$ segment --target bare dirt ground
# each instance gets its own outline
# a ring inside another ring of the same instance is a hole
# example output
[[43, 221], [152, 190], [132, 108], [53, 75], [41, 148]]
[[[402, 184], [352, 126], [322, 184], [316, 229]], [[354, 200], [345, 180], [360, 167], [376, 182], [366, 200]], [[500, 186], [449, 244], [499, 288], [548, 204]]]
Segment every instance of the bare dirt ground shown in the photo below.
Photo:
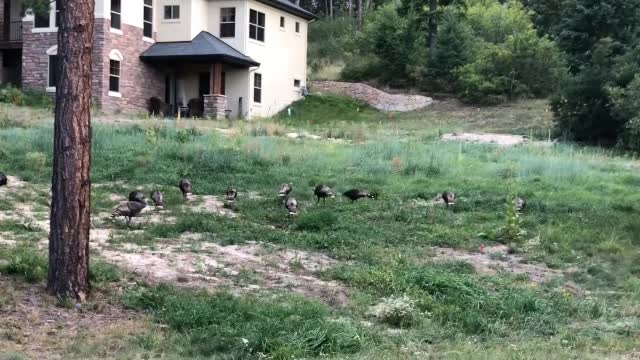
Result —
[[448, 248], [433, 248], [428, 259], [430, 261], [463, 261], [472, 265], [479, 274], [494, 275], [500, 273], [510, 273], [516, 275], [526, 275], [532, 283], [541, 283], [561, 277], [565, 274], [562, 271], [550, 268], [543, 264], [537, 264], [529, 263], [523, 256], [516, 254], [510, 254], [507, 246], [504, 245], [486, 246], [481, 253], [480, 251], [471, 253], [464, 251]]
[[[43, 284], [28, 284], [20, 279], [14, 279], [0, 275], [0, 358], [11, 358], [9, 354], [23, 354], [32, 359], [68, 359], [67, 351], [74, 341], [80, 340], [85, 344], [96, 343], [108, 335], [118, 333], [123, 341], [148, 330], [149, 324], [144, 315], [125, 310], [119, 305], [111, 304], [103, 298], [93, 303], [101, 306], [92, 306], [91, 302], [79, 309], [62, 307], [57, 305], [54, 298], [47, 296]], [[117, 341], [112, 338], [112, 345], [117, 345]], [[100, 293], [93, 296], [100, 298]]]

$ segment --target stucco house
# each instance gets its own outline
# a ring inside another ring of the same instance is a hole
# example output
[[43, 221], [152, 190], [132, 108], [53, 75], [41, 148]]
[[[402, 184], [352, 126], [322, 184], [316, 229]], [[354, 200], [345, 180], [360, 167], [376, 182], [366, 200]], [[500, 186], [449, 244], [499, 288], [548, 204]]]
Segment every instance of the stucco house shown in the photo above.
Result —
[[[272, 115], [301, 97], [306, 84], [307, 26], [316, 17], [289, 0], [96, 0], [92, 97], [95, 104], [105, 112], [138, 112], [147, 110], [149, 98], [155, 97], [170, 105], [174, 113], [199, 98], [205, 116], [256, 117]], [[22, 9], [19, 0], [0, 0], [0, 83], [12, 83], [25, 89], [55, 92], [57, 52], [57, 10], [53, 1], [49, 14], [32, 14]]]

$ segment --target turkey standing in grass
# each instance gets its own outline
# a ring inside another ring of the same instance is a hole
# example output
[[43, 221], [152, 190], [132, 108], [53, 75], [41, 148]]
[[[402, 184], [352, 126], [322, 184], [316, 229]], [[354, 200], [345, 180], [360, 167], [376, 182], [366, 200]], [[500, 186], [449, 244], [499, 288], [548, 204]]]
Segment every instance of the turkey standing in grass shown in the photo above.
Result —
[[292, 184], [288, 183], [284, 183], [286, 184], [282, 184], [279, 191], [279, 196], [282, 197], [287, 197], [292, 190]]
[[344, 196], [348, 198], [352, 201], [352, 203], [362, 198], [367, 198], [376, 199], [378, 195], [374, 192], [371, 193], [364, 190], [355, 189], [351, 189], [343, 193]]
[[292, 197], [291, 198], [287, 198], [285, 201], [285, 206], [288, 211], [288, 214], [289, 218], [294, 217], [292, 216], [297, 216], [297, 212], [298, 208], [297, 209], [298, 204], [296, 199]]
[[226, 200], [229, 202], [234, 202], [236, 199], [238, 194], [237, 190], [233, 187], [229, 187], [225, 192]]
[[527, 203], [526, 199], [520, 197], [516, 197], [516, 198], [514, 201], [515, 206], [517, 211], [520, 212], [524, 211], [525, 207], [526, 207]]
[[128, 201], [143, 202], [145, 202], [145, 198], [144, 194], [140, 191], [134, 191], [129, 194]]
[[320, 184], [322, 185], [319, 185], [315, 188], [314, 193], [317, 198], [317, 202], [318, 204], [321, 198], [323, 199], [323, 205], [326, 201], [326, 198], [329, 197], [335, 198], [335, 193], [328, 186], [324, 185]]
[[163, 195], [160, 191], [156, 190], [151, 193], [151, 198], [153, 201], [155, 205], [156, 210], [159, 209], [164, 209]]
[[446, 191], [442, 194], [442, 198], [447, 206], [451, 206], [455, 205], [456, 200], [456, 196], [455, 193], [447, 191]]
[[7, 177], [4, 173], [0, 172], [0, 186], [6, 186], [8, 181]]
[[113, 210], [111, 217], [116, 217], [121, 216], [127, 218], [127, 225], [130, 225], [131, 218], [139, 216], [141, 212], [146, 206], [146, 202], [143, 200], [138, 200], [134, 201], [129, 201], [120, 205]]
[[192, 194], [192, 185], [189, 179], [182, 179], [179, 184], [179, 187], [183, 195], [184, 200], [188, 200], [188, 196]]

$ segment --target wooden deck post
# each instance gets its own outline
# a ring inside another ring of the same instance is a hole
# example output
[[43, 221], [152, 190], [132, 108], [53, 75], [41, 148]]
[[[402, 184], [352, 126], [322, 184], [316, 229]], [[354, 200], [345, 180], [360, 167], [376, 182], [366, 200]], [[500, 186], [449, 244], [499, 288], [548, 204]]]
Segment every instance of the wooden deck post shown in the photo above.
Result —
[[218, 62], [210, 65], [210, 90], [212, 95], [218, 95], [222, 94], [222, 64]]

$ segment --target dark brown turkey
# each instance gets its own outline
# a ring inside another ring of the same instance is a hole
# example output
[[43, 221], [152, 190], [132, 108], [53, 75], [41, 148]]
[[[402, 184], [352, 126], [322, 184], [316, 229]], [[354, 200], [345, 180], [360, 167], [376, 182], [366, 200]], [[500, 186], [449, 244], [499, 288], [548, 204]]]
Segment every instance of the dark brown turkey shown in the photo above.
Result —
[[298, 206], [297, 200], [295, 198], [291, 197], [292, 198], [287, 198], [285, 202], [285, 207], [288, 211], [288, 215], [290, 218], [294, 216], [297, 216]]
[[527, 203], [526, 199], [519, 197], [517, 197], [514, 201], [515, 206], [517, 211], [520, 212], [524, 211], [525, 207], [526, 207]]
[[186, 201], [188, 198], [188, 196], [192, 194], [192, 185], [190, 180], [186, 179], [182, 179], [179, 184], [178, 186], [183, 194], [183, 197]]
[[6, 186], [8, 182], [7, 176], [4, 173], [0, 172], [0, 186]]
[[282, 184], [279, 191], [279, 196], [282, 197], [287, 197], [292, 190], [292, 184], [288, 183], [284, 183], [286, 184]]
[[163, 194], [158, 190], [156, 190], [151, 193], [151, 198], [153, 201], [155, 205], [156, 210], [160, 209], [164, 209]]
[[128, 201], [132, 201], [143, 202], [146, 200], [144, 194], [140, 191], [134, 191], [130, 193], [128, 197]]
[[143, 201], [129, 201], [118, 206], [114, 209], [111, 215], [112, 218], [121, 216], [127, 218], [127, 225], [129, 225], [133, 217], [138, 217], [143, 209], [146, 207], [146, 203], [143, 199]]
[[226, 191], [225, 192], [226, 200], [229, 202], [234, 202], [236, 199], [238, 195], [237, 189], [233, 187], [228, 187]]
[[335, 196], [335, 192], [329, 187], [325, 185], [320, 184], [314, 189], [314, 193], [317, 198], [317, 202], [318, 204], [321, 198], [323, 199], [323, 204], [326, 203], [326, 198], [330, 197], [334, 198]]
[[344, 196], [348, 198], [352, 201], [352, 203], [362, 198], [367, 198], [376, 199], [377, 197], [377, 193], [373, 192], [369, 192], [364, 190], [355, 189], [351, 189], [343, 193]]
[[443, 200], [447, 206], [451, 206], [455, 205], [456, 199], [456, 194], [452, 192], [446, 191], [442, 193], [442, 198]]

